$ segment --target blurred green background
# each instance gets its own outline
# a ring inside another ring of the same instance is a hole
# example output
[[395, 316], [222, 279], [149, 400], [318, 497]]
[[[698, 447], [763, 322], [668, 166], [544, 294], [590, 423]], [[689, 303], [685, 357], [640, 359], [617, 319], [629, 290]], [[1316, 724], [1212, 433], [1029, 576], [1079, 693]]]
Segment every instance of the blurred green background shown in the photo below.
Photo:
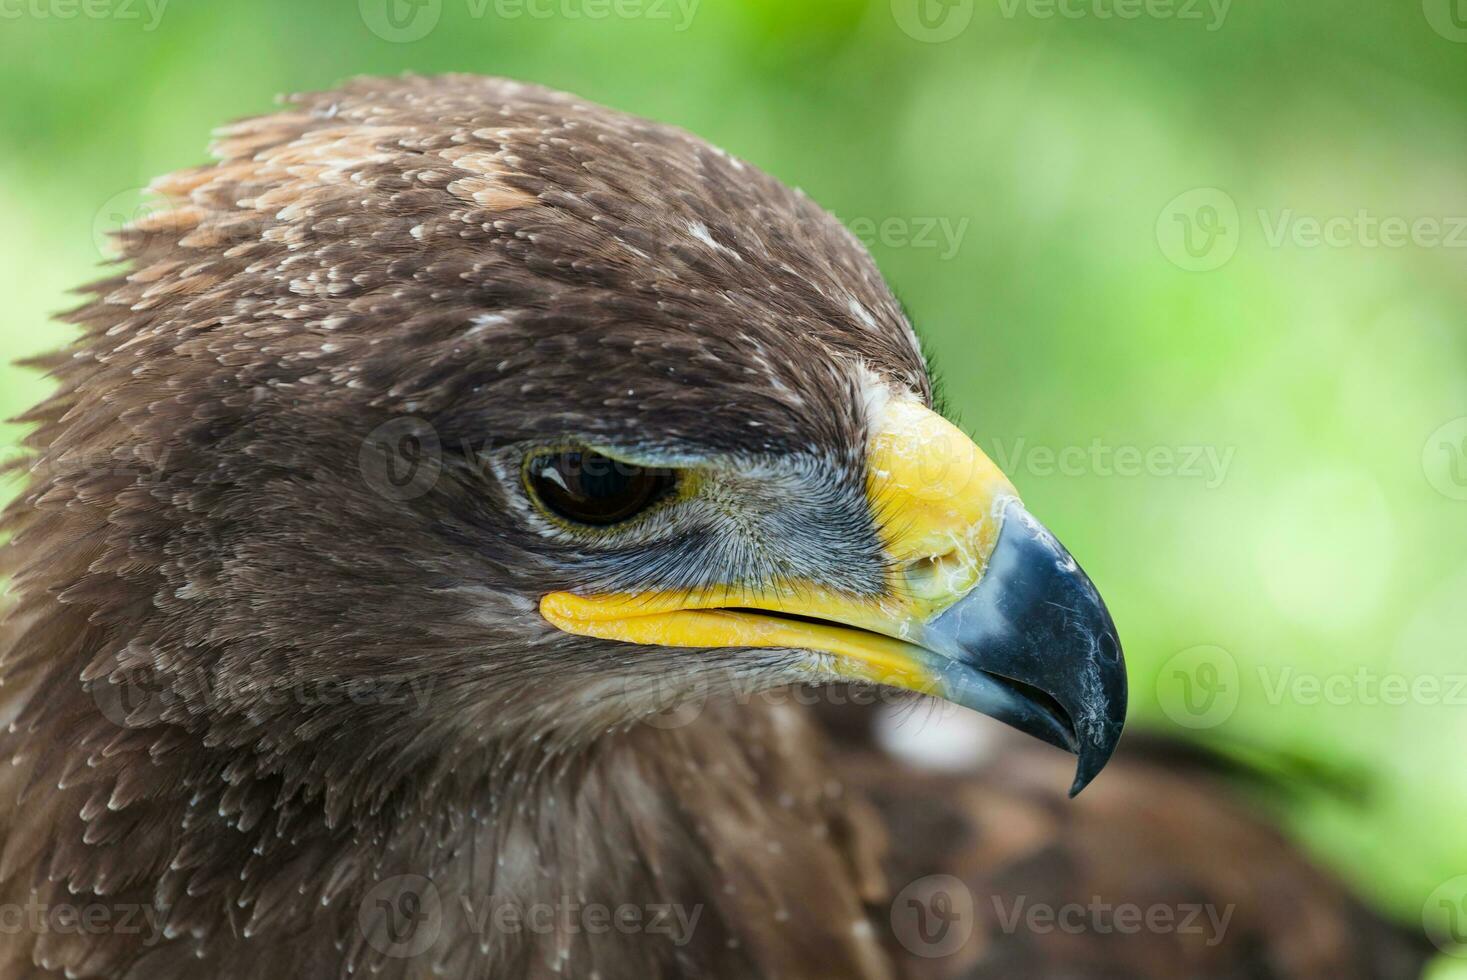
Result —
[[[355, 73], [471, 71], [530, 79], [689, 128], [808, 191], [865, 238], [931, 346], [953, 409], [1100, 582], [1126, 639], [1136, 724], [1200, 737], [1266, 761], [1301, 789], [1269, 800], [1312, 848], [1410, 924], [1467, 895], [1467, 744], [1467, 283], [1467, 1], [1224, 4], [1221, 0], [438, 0], [252, 0], [0, 0], [1, 264], [6, 273], [0, 352], [13, 357], [57, 346], [67, 333], [46, 319], [72, 302], [65, 291], [99, 274], [106, 232], [134, 214], [151, 176], [201, 161], [213, 125], [270, 109], [277, 92], [324, 87]], [[0, 409], [13, 416], [44, 392], [43, 379], [0, 368]], [[13, 454], [17, 428], [0, 429], [0, 448]]]

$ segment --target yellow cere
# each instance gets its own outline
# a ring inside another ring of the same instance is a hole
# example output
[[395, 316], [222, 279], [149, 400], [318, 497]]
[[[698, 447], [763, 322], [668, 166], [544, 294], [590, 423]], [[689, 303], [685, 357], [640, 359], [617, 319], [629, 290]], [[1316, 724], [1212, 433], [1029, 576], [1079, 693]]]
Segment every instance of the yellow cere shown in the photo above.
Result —
[[[568, 633], [649, 645], [708, 648], [727, 647], [808, 649], [830, 655], [831, 669], [840, 675], [935, 694], [936, 683], [924, 666], [924, 652], [917, 644], [921, 624], [966, 594], [977, 583], [997, 539], [1002, 510], [1017, 494], [1009, 480], [962, 431], [914, 400], [892, 400], [879, 407], [869, 452], [867, 493], [894, 570], [885, 595], [878, 599], [854, 597], [799, 580], [757, 590], [728, 585], [697, 591], [585, 596], [560, 591], [543, 597], [539, 611], [546, 620]], [[809, 617], [817, 623], [760, 615], [758, 610]]]
[[1018, 493], [1000, 469], [959, 428], [914, 400], [893, 400], [882, 407], [882, 425], [876, 430], [868, 456], [868, 491], [888, 553], [902, 568], [903, 580], [892, 585], [930, 615], [968, 592], [975, 585], [997, 540], [1003, 507]]

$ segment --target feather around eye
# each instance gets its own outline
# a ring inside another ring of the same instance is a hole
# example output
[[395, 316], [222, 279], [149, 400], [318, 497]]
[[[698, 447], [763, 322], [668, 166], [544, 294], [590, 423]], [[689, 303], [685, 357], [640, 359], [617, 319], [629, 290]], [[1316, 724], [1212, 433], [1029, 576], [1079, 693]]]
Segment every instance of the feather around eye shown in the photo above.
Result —
[[573, 448], [560, 451], [541, 451], [527, 456], [523, 470], [524, 483], [533, 500], [547, 515], [573, 525], [602, 528], [624, 523], [644, 513], [674, 494], [680, 479], [675, 471], [624, 462], [585, 448]]

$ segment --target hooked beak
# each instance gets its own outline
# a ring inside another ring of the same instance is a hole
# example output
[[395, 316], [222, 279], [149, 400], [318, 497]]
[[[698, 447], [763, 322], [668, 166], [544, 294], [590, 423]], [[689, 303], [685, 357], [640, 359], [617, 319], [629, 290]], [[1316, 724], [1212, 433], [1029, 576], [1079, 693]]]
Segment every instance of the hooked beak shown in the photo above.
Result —
[[969, 439], [945, 420], [913, 401], [894, 401], [882, 407], [868, 455], [868, 494], [894, 568], [884, 596], [859, 598], [800, 581], [757, 590], [728, 586], [692, 592], [580, 596], [562, 591], [542, 597], [541, 616], [565, 632], [641, 644], [686, 647], [749, 647], [803, 649], [825, 655], [817, 662], [830, 674], [936, 695], [983, 713], [1079, 756], [1072, 797], [1104, 767], [1120, 738], [1128, 699], [1124, 663], [1115, 627], [1095, 587], [1062, 545], [1022, 506], [1011, 483]]
[[1121, 645], [1110, 615], [1092, 583], [1065, 548], [1016, 501], [1006, 507], [1002, 529], [979, 586], [924, 625], [922, 645], [948, 659], [938, 663], [947, 697], [1079, 756], [1071, 797], [1079, 793], [1104, 767], [1121, 736], [1127, 701], [1127, 686]]

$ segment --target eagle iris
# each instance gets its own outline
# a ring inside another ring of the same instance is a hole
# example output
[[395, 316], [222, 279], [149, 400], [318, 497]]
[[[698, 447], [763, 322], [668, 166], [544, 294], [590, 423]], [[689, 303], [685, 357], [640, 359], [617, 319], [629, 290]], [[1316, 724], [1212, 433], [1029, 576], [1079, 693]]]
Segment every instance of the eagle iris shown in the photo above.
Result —
[[562, 519], [583, 525], [604, 526], [620, 523], [638, 515], [669, 494], [676, 486], [676, 475], [665, 469], [650, 468], [613, 459], [590, 450], [573, 450], [556, 453], [535, 455], [528, 460], [525, 471], [527, 484], [535, 497], [544, 508]]

